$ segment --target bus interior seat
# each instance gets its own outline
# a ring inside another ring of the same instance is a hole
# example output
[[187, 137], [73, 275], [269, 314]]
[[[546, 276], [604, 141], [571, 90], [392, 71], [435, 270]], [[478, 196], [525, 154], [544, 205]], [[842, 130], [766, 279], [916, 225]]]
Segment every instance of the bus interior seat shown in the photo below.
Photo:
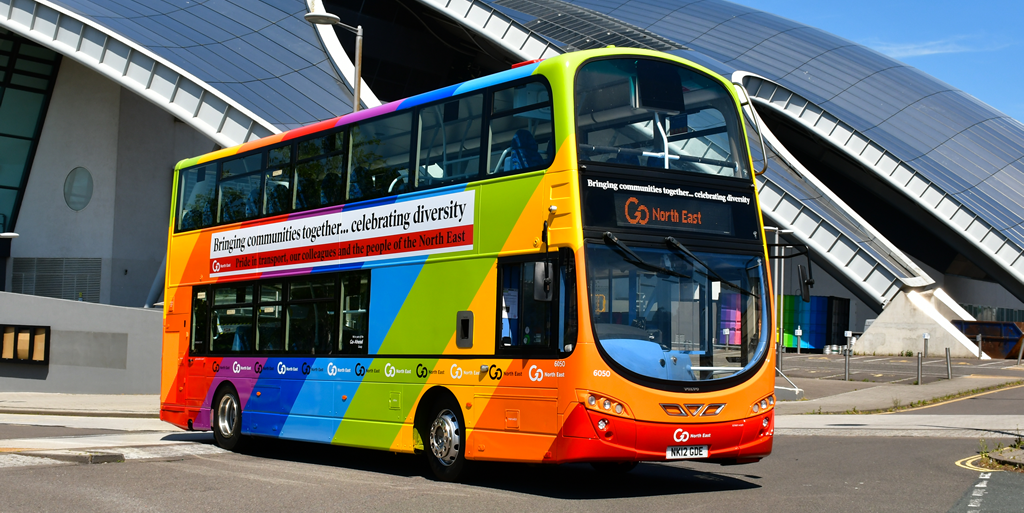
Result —
[[290, 202], [290, 190], [287, 185], [281, 184], [274, 184], [268, 196], [267, 213], [270, 214], [280, 213], [289, 210]]
[[632, 154], [618, 154], [613, 158], [608, 160], [607, 162], [634, 166], [640, 166], [639, 156]]
[[[279, 351], [282, 349], [281, 338], [281, 330], [279, 326], [260, 326], [258, 329], [260, 344], [260, 351]], [[263, 341], [266, 341], [265, 345]]]
[[245, 219], [256, 217], [260, 214], [259, 202], [260, 204], [260, 188], [256, 187], [251, 190], [245, 203]]
[[539, 166], [544, 163], [544, 159], [538, 151], [538, 144], [532, 133], [524, 129], [520, 129], [513, 136], [510, 154], [506, 166], [506, 170], [513, 170], [530, 168]]
[[251, 335], [251, 326], [238, 326], [235, 331], [231, 349], [232, 352], [247, 352], [252, 350]]
[[665, 165], [665, 159], [661, 157], [647, 157], [646, 167], [656, 168], [663, 169]]
[[337, 204], [343, 202], [345, 198], [344, 191], [344, 180], [340, 175], [333, 173], [328, 173], [322, 180], [320, 194], [320, 206]]

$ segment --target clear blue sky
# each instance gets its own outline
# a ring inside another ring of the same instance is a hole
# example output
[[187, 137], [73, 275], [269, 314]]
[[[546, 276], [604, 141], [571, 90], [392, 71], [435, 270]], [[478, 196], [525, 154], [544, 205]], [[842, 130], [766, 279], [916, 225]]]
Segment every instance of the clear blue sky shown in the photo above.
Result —
[[861, 0], [854, 2], [835, 2], [827, 0], [731, 0], [744, 5], [812, 26], [869, 47], [923, 71], [973, 96], [1020, 121], [1024, 122], [1024, 36], [1024, 3], [1020, 0], [886, 0]]

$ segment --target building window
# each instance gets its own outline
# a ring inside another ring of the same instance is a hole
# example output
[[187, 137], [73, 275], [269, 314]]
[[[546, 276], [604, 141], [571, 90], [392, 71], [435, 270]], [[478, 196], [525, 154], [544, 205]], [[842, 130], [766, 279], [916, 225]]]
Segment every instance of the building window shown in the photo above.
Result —
[[68, 175], [64, 184], [64, 198], [68, 207], [75, 211], [80, 211], [86, 207], [91, 200], [93, 192], [93, 180], [89, 171], [82, 167], [75, 167]]

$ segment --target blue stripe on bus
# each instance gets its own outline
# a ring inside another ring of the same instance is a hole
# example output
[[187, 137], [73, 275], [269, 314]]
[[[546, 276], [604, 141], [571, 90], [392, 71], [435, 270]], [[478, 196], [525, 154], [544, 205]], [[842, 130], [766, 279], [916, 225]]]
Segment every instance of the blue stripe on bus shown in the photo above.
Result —
[[468, 81], [459, 85], [454, 94], [461, 94], [492, 86], [530, 76], [538, 67], [540, 63], [535, 63], [495, 74]]
[[398, 314], [426, 261], [426, 257], [421, 257], [422, 261], [417, 264], [389, 267], [376, 268], [372, 270], [370, 282], [370, 301], [373, 305], [370, 309], [369, 330], [369, 354], [377, 354], [390, 328]]
[[309, 441], [328, 444], [333, 440], [333, 436], [337, 431], [342, 419], [295, 415], [291, 415], [285, 421], [279, 436], [282, 438], [305, 441]]
[[402, 101], [397, 110], [401, 110], [410, 108], [427, 103], [448, 98], [454, 95], [460, 84], [456, 84], [444, 88], [414, 96], [408, 98]]

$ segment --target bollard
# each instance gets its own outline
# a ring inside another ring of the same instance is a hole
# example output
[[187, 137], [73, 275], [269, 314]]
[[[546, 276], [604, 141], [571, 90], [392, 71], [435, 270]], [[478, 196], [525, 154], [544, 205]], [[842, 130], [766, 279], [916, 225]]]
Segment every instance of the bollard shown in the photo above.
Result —
[[918, 383], [920, 386], [921, 382], [921, 354], [919, 351], [918, 356]]
[[984, 355], [982, 348], [983, 339], [982, 334], [980, 334], [980, 333], [976, 335], [976, 340], [978, 347], [978, 355], [979, 359], [983, 359], [983, 353]]
[[778, 346], [777, 367], [780, 372], [783, 370], [783, 362], [784, 346], [782, 341], [780, 341]]
[[795, 329], [794, 334], [796, 338], [796, 343], [797, 355], [801, 354], [801, 344], [802, 330], [800, 326]]
[[1021, 366], [1022, 355], [1024, 355], [1024, 335], [1022, 335], [1022, 337], [1018, 340], [1018, 344], [1020, 345], [1018, 352], [1017, 362], [1017, 366]]
[[850, 350], [845, 351], [845, 363], [844, 380], [849, 382], [850, 378]]
[[950, 354], [950, 348], [947, 347], [945, 350], [946, 360], [947, 375], [947, 379], [952, 379], [951, 361]]
[[924, 353], [924, 357], [927, 358], [929, 354], [929, 344], [930, 334], [926, 332], [926, 333], [923, 334], [924, 343], [923, 344]]

